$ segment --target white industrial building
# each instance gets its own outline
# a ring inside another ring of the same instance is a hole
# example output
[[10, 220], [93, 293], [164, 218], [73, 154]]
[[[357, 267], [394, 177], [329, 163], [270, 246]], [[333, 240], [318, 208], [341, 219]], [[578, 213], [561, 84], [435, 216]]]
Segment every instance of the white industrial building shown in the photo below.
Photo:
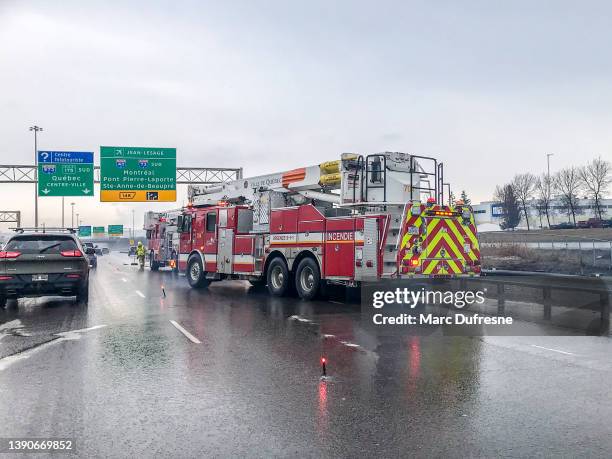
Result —
[[[472, 205], [475, 215], [477, 225], [484, 225], [488, 227], [492, 225], [497, 225], [501, 222], [502, 212], [501, 204], [496, 201], [486, 201], [481, 203]], [[568, 215], [568, 210], [562, 205], [560, 200], [555, 199], [551, 204], [551, 208], [549, 210], [550, 224], [558, 224], [564, 222], [573, 222], [571, 215]], [[529, 203], [528, 208], [529, 220], [531, 228], [547, 227], [548, 223], [545, 215], [537, 209], [537, 199], [532, 199]], [[577, 208], [576, 221], [585, 220], [596, 217], [594, 203], [592, 199], [579, 199]], [[602, 206], [604, 213], [603, 218], [612, 218], [612, 199], [602, 199]], [[518, 227], [526, 227], [524, 216], [521, 211], [522, 220]]]

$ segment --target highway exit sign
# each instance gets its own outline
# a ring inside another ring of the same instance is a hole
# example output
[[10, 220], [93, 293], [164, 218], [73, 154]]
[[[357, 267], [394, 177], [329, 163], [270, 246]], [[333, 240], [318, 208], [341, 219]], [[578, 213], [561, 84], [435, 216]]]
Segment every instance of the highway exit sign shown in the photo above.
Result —
[[38, 196], [42, 197], [47, 196], [94, 196], [94, 179], [93, 152], [44, 151], [38, 151]]
[[92, 233], [92, 227], [90, 226], [80, 226], [79, 225], [78, 230], [79, 237], [91, 237]]
[[136, 147], [114, 147], [100, 146], [101, 167], [100, 182], [101, 187], [100, 198], [101, 202], [145, 202], [149, 201], [170, 202], [176, 201], [176, 148]]
[[111, 236], [122, 236], [124, 231], [123, 229], [123, 225], [109, 225], [108, 228], [108, 235]]
[[103, 226], [93, 226], [93, 234], [96, 235], [104, 235], [105, 231], [105, 227]]

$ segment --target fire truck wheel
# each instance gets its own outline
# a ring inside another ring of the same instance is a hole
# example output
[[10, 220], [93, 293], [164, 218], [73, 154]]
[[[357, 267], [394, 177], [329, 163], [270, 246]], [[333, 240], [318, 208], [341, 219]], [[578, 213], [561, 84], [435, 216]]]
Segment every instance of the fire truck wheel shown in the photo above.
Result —
[[155, 260], [154, 253], [152, 250], [149, 255], [150, 268], [152, 271], [156, 271], [159, 269], [159, 265], [157, 261]]
[[319, 292], [321, 284], [320, 272], [316, 261], [310, 258], [304, 258], [299, 264], [296, 273], [295, 284], [299, 297], [305, 300], [310, 300], [315, 298]]
[[288, 294], [290, 289], [290, 277], [287, 265], [282, 258], [276, 258], [271, 261], [267, 271], [267, 284], [270, 294], [277, 296], [284, 296]]
[[201, 260], [199, 256], [195, 255], [190, 258], [188, 262], [187, 276], [189, 284], [192, 288], [203, 288], [208, 286], [210, 282], [208, 279], [206, 279]]

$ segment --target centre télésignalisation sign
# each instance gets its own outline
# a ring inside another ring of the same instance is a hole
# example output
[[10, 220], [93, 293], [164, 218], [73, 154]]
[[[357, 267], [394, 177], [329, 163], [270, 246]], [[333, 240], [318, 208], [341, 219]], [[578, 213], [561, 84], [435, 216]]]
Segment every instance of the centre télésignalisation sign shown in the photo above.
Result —
[[101, 146], [100, 151], [101, 162], [100, 187], [100, 201], [105, 202], [138, 202], [155, 201], [172, 202], [176, 201], [176, 148], [135, 147], [113, 147]]

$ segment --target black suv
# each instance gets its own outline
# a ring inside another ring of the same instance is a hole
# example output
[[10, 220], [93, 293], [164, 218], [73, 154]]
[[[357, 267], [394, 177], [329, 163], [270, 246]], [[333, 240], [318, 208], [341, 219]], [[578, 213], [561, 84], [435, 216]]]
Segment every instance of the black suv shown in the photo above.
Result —
[[84, 303], [88, 302], [89, 282], [89, 263], [88, 256], [93, 249], [84, 249], [72, 230], [52, 229], [36, 229], [29, 231], [19, 227], [0, 252], [0, 307], [4, 307], [8, 298], [33, 297], [56, 295], [77, 296], [77, 300]]

